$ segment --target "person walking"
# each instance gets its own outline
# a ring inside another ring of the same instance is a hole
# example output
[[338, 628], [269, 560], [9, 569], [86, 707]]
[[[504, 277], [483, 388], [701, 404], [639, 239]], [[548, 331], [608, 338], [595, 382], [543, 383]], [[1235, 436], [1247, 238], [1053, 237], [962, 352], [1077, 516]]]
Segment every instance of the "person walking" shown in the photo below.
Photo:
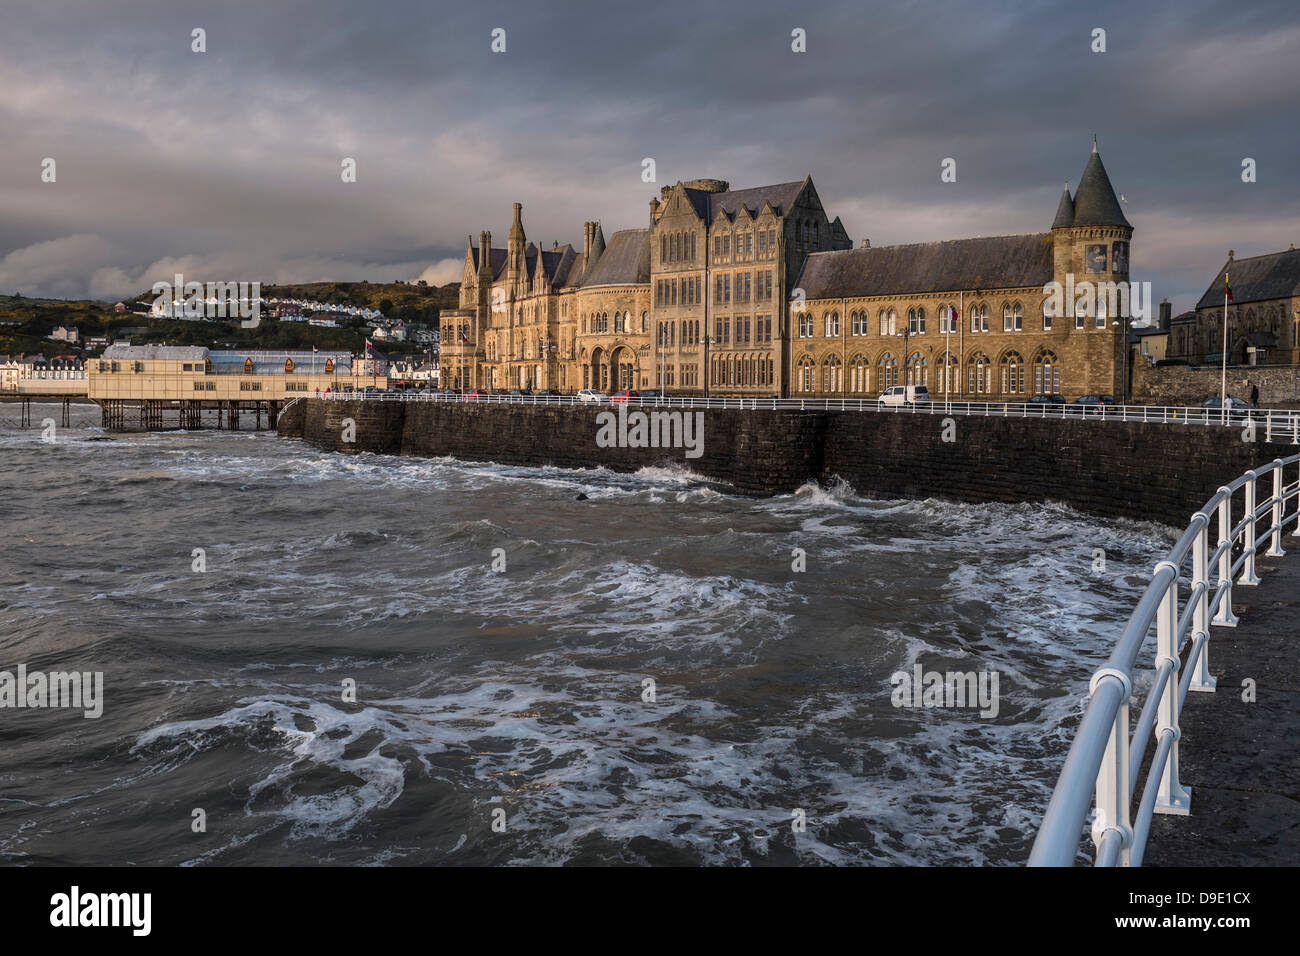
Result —
[[1249, 399], [1252, 405], [1258, 407], [1259, 399], [1259, 390], [1257, 384], [1251, 383], [1250, 399]]

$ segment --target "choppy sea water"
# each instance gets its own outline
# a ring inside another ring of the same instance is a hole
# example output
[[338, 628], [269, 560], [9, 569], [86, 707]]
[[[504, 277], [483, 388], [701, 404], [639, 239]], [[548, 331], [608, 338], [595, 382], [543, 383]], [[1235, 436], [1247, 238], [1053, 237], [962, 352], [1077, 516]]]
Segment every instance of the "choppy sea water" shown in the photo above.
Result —
[[[19, 431], [15, 406], [0, 408], [0, 669], [103, 671], [104, 713], [98, 720], [68, 710], [0, 709], [0, 861], [21, 864], [876, 864], [1013, 864], [1023, 862], [1080, 713], [1089, 675], [1107, 655], [1171, 533], [1155, 525], [1100, 520], [1060, 506], [866, 500], [844, 485], [763, 500], [747, 499], [680, 469], [562, 471], [395, 457], [330, 455], [268, 433], [104, 434], [95, 408], [74, 409], [74, 425], [44, 444], [38, 420], [56, 409], [34, 407], [38, 428]], [[890, 675], [920, 663], [927, 670], [997, 671], [1001, 698], [996, 719], [972, 709], [893, 707]], [[792, 571], [795, 548], [805, 552], [806, 571]], [[505, 573], [493, 572], [494, 548], [504, 552]], [[642, 700], [644, 679], [655, 681], [655, 701]], [[794, 810], [807, 816], [804, 833], [792, 830]], [[1094, 571], [1095, 548], [1105, 550], [1105, 572]], [[355, 681], [356, 703], [343, 700], [346, 680]]]

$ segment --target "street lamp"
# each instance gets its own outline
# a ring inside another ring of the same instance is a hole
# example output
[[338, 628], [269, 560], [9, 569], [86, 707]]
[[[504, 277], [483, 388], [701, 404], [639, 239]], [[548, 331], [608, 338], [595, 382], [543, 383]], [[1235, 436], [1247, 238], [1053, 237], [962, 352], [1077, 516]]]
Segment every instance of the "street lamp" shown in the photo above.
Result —
[[905, 319], [902, 331], [895, 333], [895, 336], [903, 338], [903, 355], [902, 359], [904, 384], [908, 384], [909, 341], [912, 333], [910, 327], [910, 322]]
[[704, 347], [703, 356], [704, 397], [707, 401], [709, 397], [709, 383], [711, 370], [709, 363], [709, 346], [713, 340], [707, 333], [703, 337], [703, 343]]

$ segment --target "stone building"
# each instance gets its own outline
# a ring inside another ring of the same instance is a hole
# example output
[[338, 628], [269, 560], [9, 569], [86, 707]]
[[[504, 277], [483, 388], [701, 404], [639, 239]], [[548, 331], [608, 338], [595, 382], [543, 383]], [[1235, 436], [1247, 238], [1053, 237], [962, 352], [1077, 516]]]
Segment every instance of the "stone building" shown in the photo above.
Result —
[[[964, 400], [1024, 400], [1034, 394], [1119, 394], [1123, 329], [1130, 315], [1127, 299], [1100, 294], [1110, 283], [1128, 285], [1131, 231], [1094, 144], [1074, 197], [1066, 186], [1049, 232], [880, 247], [812, 254], [795, 284], [797, 302], [788, 355], [791, 396], [864, 397], [901, 384], [926, 385], [933, 396]], [[1044, 291], [1049, 282], [1061, 283], [1062, 295], [1055, 298]]]
[[1074, 197], [1066, 187], [1050, 232], [854, 250], [842, 223], [827, 215], [811, 179], [733, 191], [725, 181], [705, 179], [667, 185], [650, 203], [648, 228], [618, 231], [607, 242], [599, 222], [585, 222], [582, 251], [565, 244], [546, 252], [527, 240], [517, 202], [505, 248], [493, 248], [489, 231], [467, 241], [459, 308], [442, 314], [441, 381], [450, 388], [658, 389], [674, 394], [866, 396], [905, 382], [930, 385], [932, 392], [979, 399], [1024, 397], [1037, 392], [1117, 393], [1125, 308], [1088, 296], [1073, 307], [1045, 294], [1044, 285], [1056, 280], [1068, 291], [1090, 284], [1127, 284], [1131, 230], [1094, 146]]
[[1194, 365], [1222, 363], [1224, 337], [1225, 275], [1230, 282], [1233, 300], [1227, 303], [1228, 365], [1300, 365], [1300, 253], [1293, 246], [1286, 251], [1240, 259], [1232, 251], [1193, 311], [1172, 319], [1167, 357]]

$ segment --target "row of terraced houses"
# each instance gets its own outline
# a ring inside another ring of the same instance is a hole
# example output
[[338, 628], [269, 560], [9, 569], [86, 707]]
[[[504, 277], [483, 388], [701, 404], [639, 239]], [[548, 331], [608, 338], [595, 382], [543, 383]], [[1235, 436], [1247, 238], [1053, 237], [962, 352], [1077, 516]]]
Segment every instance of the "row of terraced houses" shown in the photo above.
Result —
[[658, 389], [673, 395], [867, 397], [895, 384], [926, 384], [933, 394], [974, 399], [1119, 392], [1125, 315], [1108, 314], [1104, 305], [1056, 310], [1043, 289], [1050, 282], [1128, 283], [1131, 231], [1095, 145], [1073, 196], [1067, 185], [1049, 230], [1034, 234], [856, 248], [838, 218], [830, 219], [811, 180], [735, 190], [719, 179], [678, 182], [650, 201], [648, 228], [621, 230], [606, 240], [599, 222], [585, 222], [582, 249], [557, 245], [547, 251], [527, 240], [518, 202], [504, 248], [493, 247], [490, 231], [468, 240], [458, 309], [441, 314], [442, 383], [453, 388]]

